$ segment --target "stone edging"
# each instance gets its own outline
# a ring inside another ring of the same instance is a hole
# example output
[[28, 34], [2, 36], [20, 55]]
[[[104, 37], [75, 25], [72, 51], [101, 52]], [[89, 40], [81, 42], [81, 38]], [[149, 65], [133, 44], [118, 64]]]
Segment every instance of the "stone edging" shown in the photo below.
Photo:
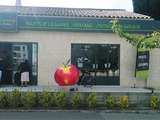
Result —
[[66, 112], [70, 111], [71, 112], [96, 112], [111, 113], [134, 113], [141, 114], [156, 113], [160, 113], [160, 110], [154, 110], [156, 111], [150, 110], [50, 110], [38, 109], [40, 110], [36, 109], [38, 110], [34, 109], [28, 109], [30, 110], [22, 109], [0, 109], [0, 112], [57, 112], [61, 111]]

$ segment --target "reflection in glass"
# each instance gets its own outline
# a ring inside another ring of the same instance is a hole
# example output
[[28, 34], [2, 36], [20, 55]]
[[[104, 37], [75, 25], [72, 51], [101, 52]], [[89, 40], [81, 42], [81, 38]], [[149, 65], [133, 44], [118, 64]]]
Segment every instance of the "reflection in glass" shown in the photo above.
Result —
[[1, 64], [0, 65], [3, 66], [2, 82], [0, 83], [5, 84], [14, 84], [16, 83], [15, 79], [15, 75], [18, 71], [19, 73], [18, 69], [19, 65], [26, 60], [28, 60], [29, 63], [32, 67], [30, 77], [30, 82], [29, 82], [32, 86], [33, 84], [36, 85], [37, 83], [37, 63], [38, 65], [37, 56], [37, 51], [38, 47], [36, 43], [29, 43], [11, 42], [13, 43], [7, 42], [0, 42], [0, 57], [2, 60]]
[[[120, 74], [119, 69], [120, 69], [119, 65], [120, 61], [120, 45], [118, 44], [76, 44], [76, 43], [71, 45], [71, 60], [72, 64], [75, 64], [81, 71], [83, 74], [83, 71], [91, 72], [87, 75], [90, 75], [90, 77], [94, 77], [96, 84], [102, 85], [106, 84], [107, 85], [118, 85], [120, 84], [119, 79]], [[93, 74], [90, 73], [95, 73]]]

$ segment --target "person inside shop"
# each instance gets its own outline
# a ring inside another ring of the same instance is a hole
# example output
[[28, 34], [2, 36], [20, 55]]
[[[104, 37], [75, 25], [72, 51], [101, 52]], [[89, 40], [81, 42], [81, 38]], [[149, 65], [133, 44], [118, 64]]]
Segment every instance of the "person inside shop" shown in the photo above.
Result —
[[30, 71], [30, 66], [28, 60], [26, 60], [20, 64], [19, 69], [21, 76], [21, 86], [22, 86], [26, 87], [29, 81], [30, 81], [29, 77]]

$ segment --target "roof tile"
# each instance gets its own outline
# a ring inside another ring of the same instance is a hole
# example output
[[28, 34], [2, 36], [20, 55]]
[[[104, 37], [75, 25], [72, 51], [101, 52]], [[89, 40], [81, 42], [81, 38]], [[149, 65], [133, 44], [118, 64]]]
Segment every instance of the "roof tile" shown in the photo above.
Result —
[[1, 12], [6, 11], [10, 11], [17, 10], [19, 16], [20, 15], [26, 15], [49, 16], [55, 16], [78, 17], [83, 17], [100, 18], [111, 18], [128, 19], [151, 19], [150, 16], [148, 16], [136, 13], [130, 12], [120, 9], [96, 9], [78, 8], [67, 8], [49, 7], [35, 7], [21, 6], [15, 7], [17, 6], [0, 6], [0, 10]]

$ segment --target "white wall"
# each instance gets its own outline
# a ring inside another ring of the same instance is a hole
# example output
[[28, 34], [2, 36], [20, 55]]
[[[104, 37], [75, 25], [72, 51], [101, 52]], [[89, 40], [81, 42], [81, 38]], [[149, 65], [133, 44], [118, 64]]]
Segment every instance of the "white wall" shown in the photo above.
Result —
[[89, 43], [110, 44], [120, 44], [120, 85], [123, 86], [129, 87], [133, 86], [134, 82], [138, 88], [139, 87], [144, 86], [144, 81], [137, 80], [136, 82], [135, 82], [134, 73], [135, 69], [136, 51], [130, 44], [116, 35], [111, 33], [100, 33], [80, 32], [68, 32], [38, 31], [21, 31], [17, 33], [0, 33], [0, 41], [19, 42], [38, 42], [38, 84], [41, 85], [52, 85], [56, 83], [53, 80], [53, 74], [58, 66], [65, 62], [70, 58], [71, 52], [71, 43]]
[[148, 82], [148, 87], [152, 87], [158, 89], [160, 89], [160, 49], [155, 49], [151, 51], [150, 56], [150, 67], [149, 65], [150, 69], [150, 71], [149, 69], [150, 74], [149, 78], [147, 82]]

